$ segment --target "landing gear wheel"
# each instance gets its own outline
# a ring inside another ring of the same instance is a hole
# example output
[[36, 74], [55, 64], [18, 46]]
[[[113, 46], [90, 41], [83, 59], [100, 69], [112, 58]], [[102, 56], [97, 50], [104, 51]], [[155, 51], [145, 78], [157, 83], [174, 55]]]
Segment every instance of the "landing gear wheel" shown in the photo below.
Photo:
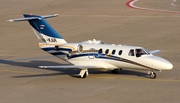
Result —
[[156, 73], [152, 72], [151, 71], [150, 77], [151, 79], [155, 79], [156, 77]]
[[86, 72], [85, 72], [82, 78], [86, 78], [87, 74]]
[[82, 69], [79, 74], [79, 78], [86, 78], [88, 75], [89, 74], [87, 69]]
[[82, 77], [81, 76], [80, 74], [79, 77], [80, 78], [86, 78], [87, 74], [86, 71]]
[[117, 74], [119, 70], [117, 69], [113, 69], [115, 70], [111, 70], [112, 75], [113, 74]]

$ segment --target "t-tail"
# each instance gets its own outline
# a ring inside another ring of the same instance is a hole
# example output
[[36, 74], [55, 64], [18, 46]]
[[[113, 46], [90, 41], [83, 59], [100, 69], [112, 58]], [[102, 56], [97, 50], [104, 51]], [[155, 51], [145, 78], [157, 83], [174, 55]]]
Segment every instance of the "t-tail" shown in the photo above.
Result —
[[50, 15], [42, 16], [27, 14], [23, 14], [25, 18], [13, 19], [7, 21], [13, 22], [24, 21], [28, 21], [37, 37], [38, 38], [40, 43], [56, 44], [63, 44], [68, 43], [61, 37], [62, 36], [58, 34], [50, 25], [45, 19], [48, 18], [50, 18], [58, 16], [58, 14]]

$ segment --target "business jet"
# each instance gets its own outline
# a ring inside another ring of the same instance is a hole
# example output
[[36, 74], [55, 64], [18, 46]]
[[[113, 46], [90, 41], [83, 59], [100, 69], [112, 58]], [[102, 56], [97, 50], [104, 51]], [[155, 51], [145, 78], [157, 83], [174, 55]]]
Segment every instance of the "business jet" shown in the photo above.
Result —
[[41, 16], [29, 14], [23, 14], [24, 18], [12, 19], [8, 20], [9, 22], [28, 21], [37, 37], [39, 41], [39, 47], [43, 50], [61, 59], [70, 63], [70, 65], [48, 66], [38, 66], [41, 68], [73, 68], [80, 69], [79, 77], [81, 78], [85, 78], [89, 75], [88, 70], [88, 69], [105, 70], [111, 70], [112, 73], [118, 73], [118, 70], [125, 69], [144, 70], [148, 71], [148, 74], [150, 78], [154, 79], [156, 78], [156, 74], [154, 71], [172, 70], [173, 66], [170, 62], [160, 57], [152, 55], [154, 54], [160, 51], [160, 50], [147, 51], [147, 50], [142, 47], [136, 46], [117, 45], [113, 44], [105, 44], [102, 42], [104, 41], [92, 39], [94, 40], [89, 40], [78, 43], [67, 43], [62, 37], [62, 36], [57, 33], [48, 23], [45, 19], [49, 18], [56, 17], [59, 15], [57, 14]]

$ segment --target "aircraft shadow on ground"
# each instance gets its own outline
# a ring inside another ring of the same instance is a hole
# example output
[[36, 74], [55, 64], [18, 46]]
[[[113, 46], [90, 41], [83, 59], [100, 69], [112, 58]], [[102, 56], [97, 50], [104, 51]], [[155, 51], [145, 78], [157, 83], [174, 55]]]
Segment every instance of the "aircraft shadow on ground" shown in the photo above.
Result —
[[[43, 69], [41, 68], [38, 68], [38, 66], [42, 65], [46, 65], [49, 66], [47, 65], [51, 66], [49, 65], [55, 66], [62, 65], [66, 65], [68, 64], [63, 64], [56, 62], [49, 61], [39, 60], [32, 60], [28, 62], [17, 61], [13, 60], [4, 60], [0, 59], [0, 63], [3, 64], [14, 66], [24, 67], [28, 67], [28, 69], [30, 68], [39, 69]], [[77, 78], [79, 77], [78, 75], [80, 71], [79, 69], [67, 69], [51, 68], [43, 68], [45, 70], [48, 70], [57, 71], [57, 73], [41, 74], [40, 73], [29, 75], [13, 76], [15, 78], [31, 77], [35, 77], [52, 76], [65, 75], [69, 75], [69, 76]], [[121, 75], [134, 75], [143, 77], [147, 77], [147, 73], [145, 73], [137, 71], [127, 70], [120, 70], [118, 74]], [[111, 74], [111, 72], [109, 71], [101, 71], [93, 70], [89, 70], [89, 73], [92, 74]], [[112, 75], [114, 75], [113, 73]], [[116, 73], [115, 75], [117, 75]]]

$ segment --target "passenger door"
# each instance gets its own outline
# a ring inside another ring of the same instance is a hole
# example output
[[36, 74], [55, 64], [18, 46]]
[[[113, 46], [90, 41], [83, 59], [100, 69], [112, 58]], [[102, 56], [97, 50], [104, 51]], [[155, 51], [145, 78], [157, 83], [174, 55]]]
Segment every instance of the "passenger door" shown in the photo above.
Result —
[[95, 49], [94, 48], [90, 48], [88, 56], [89, 59], [94, 59], [95, 53]]

